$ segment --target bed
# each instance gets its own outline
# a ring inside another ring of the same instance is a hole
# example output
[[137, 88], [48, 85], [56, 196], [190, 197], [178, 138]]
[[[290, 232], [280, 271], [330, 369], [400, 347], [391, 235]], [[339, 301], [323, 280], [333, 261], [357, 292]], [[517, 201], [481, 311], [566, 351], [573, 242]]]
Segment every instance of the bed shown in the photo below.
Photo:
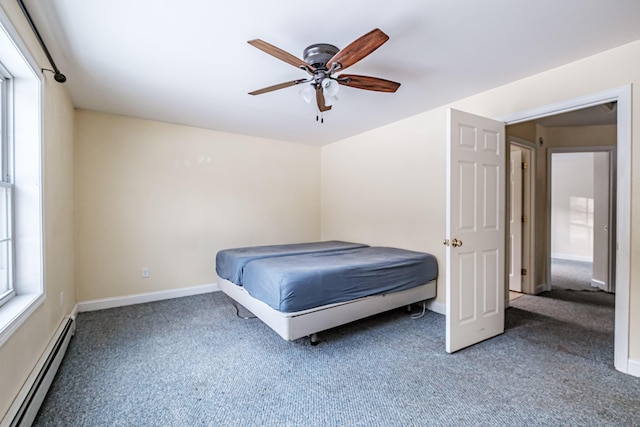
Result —
[[323, 252], [332, 252], [352, 249], [366, 247], [367, 245], [357, 243], [338, 241], [324, 241], [320, 242], [315, 242], [261, 246], [244, 247], [221, 250], [216, 255], [216, 269], [218, 276], [242, 286], [244, 267], [251, 261], [259, 259]]
[[[253, 252], [255, 256], [247, 256], [250, 250], [245, 251], [219, 252], [215, 259], [234, 258], [235, 254], [241, 259], [218, 266], [218, 285], [221, 291], [250, 311], [286, 340], [294, 340], [310, 335], [312, 344], [317, 343], [317, 333], [371, 315], [434, 298], [436, 293], [437, 265], [435, 258], [429, 254], [395, 248], [377, 247], [342, 242], [334, 249], [329, 250], [325, 241], [325, 245], [311, 245], [309, 253], [299, 246], [292, 247], [292, 252], [287, 252], [287, 245], [279, 245], [274, 256], [261, 256], [270, 250], [263, 247]], [[237, 270], [229, 269], [229, 265], [234, 265]], [[228, 278], [234, 278], [241, 283], [236, 283]]]

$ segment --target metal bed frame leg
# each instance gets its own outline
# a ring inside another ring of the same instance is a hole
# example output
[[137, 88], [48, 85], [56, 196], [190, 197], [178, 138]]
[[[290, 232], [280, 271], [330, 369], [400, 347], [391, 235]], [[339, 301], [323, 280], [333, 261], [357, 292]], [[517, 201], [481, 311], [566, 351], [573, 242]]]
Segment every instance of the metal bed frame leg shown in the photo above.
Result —
[[319, 342], [317, 333], [314, 333], [309, 336], [310, 340], [310, 343], [313, 347], [314, 346], [318, 345]]

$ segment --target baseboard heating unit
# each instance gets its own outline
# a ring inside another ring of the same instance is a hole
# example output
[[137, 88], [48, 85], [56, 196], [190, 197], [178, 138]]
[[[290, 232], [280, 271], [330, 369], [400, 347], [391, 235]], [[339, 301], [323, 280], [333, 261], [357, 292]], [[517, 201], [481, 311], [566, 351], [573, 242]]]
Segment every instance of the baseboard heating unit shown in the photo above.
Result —
[[73, 318], [67, 316], [61, 324], [21, 390], [1, 423], [0, 427], [19, 427], [31, 426], [45, 397], [66, 352], [69, 342], [75, 331], [75, 322]]

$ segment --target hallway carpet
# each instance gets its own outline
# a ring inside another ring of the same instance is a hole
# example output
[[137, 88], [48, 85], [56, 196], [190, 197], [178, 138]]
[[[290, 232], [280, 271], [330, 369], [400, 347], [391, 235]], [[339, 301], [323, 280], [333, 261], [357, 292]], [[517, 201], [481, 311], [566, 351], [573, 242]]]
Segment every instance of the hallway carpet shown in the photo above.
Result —
[[569, 289], [581, 291], [600, 291], [599, 288], [591, 286], [592, 272], [592, 263], [587, 262], [551, 258], [551, 279], [553, 289]]

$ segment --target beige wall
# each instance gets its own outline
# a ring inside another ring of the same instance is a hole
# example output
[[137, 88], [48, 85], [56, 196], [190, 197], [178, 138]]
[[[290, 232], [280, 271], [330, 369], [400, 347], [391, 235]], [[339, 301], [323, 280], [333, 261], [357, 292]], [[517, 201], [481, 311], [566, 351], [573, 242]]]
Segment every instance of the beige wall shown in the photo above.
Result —
[[[79, 110], [76, 115], [76, 207], [78, 300], [84, 301], [216, 283], [214, 256], [219, 249], [238, 246], [313, 241], [320, 238], [320, 160], [318, 147], [256, 138], [164, 123]], [[140, 274], [143, 267], [150, 268], [150, 277], [144, 280]]]
[[445, 189], [442, 167], [429, 168], [424, 159], [433, 159], [444, 163], [445, 147], [440, 141], [444, 136], [444, 126], [438, 126], [446, 120], [443, 110], [431, 114], [412, 118], [322, 148], [322, 239], [340, 239], [376, 245], [386, 245], [418, 250], [428, 250], [434, 254], [445, 256], [441, 242], [445, 231], [438, 226], [445, 221], [444, 207]]
[[[445, 151], [446, 139], [445, 126], [446, 108], [451, 107], [481, 115], [495, 118], [617, 87], [631, 83], [640, 83], [640, 40], [633, 43], [482, 93], [393, 124], [327, 146], [322, 149], [322, 238], [345, 236], [349, 239], [366, 243], [394, 245], [428, 251], [436, 255], [442, 272], [445, 260], [442, 242], [445, 231]], [[640, 183], [637, 175], [632, 175], [631, 272], [630, 299], [631, 325], [640, 325], [640, 230]], [[632, 326], [630, 333], [630, 357], [640, 360], [640, 328]], [[444, 275], [439, 276], [437, 301], [444, 302], [445, 290]], [[632, 123], [633, 129], [640, 129], [640, 110], [634, 109]], [[632, 165], [640, 166], [640, 150], [632, 150]], [[640, 105], [640, 92], [636, 90], [631, 97], [633, 105]], [[640, 146], [640, 134], [633, 132], [632, 146]]]
[[[6, 412], [65, 315], [71, 312], [76, 303], [74, 275], [74, 253], [73, 158], [73, 108], [64, 86], [54, 81], [51, 74], [45, 72], [43, 133], [44, 179], [44, 211], [46, 300], [35, 312], [0, 348], [0, 420]], [[8, 0], [0, 0], [0, 5], [12, 22], [40, 66], [48, 67], [46, 59], [19, 9], [17, 2]], [[63, 303], [58, 299], [63, 292]]]

